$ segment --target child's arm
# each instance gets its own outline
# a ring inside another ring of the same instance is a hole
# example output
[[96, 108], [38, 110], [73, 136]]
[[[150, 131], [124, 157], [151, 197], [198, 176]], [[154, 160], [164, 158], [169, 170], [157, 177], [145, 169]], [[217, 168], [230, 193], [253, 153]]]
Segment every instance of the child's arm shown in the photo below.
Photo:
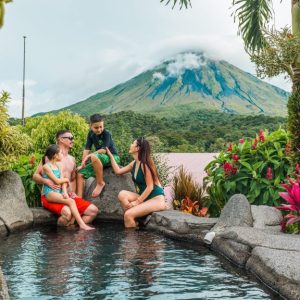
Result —
[[133, 161], [126, 166], [121, 168], [119, 167], [114, 158], [114, 157], [108, 148], [106, 148], [106, 152], [107, 154], [110, 158], [112, 167], [116, 175], [121, 175], [127, 173], [131, 171], [133, 167], [134, 161]]
[[48, 165], [45, 164], [43, 167], [43, 170], [46, 175], [48, 175], [48, 176], [54, 183], [58, 185], [62, 185], [64, 183], [69, 183], [69, 179], [67, 178], [57, 178], [53, 173], [51, 169]]

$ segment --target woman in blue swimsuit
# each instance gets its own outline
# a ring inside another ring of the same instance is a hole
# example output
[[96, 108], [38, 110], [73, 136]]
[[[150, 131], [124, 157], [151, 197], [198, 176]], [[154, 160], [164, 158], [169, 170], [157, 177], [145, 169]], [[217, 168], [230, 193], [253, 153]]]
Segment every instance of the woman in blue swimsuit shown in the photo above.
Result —
[[119, 175], [131, 172], [132, 178], [136, 188], [136, 193], [123, 190], [119, 193], [118, 198], [124, 211], [124, 222], [126, 228], [133, 228], [137, 226], [136, 218], [142, 217], [156, 211], [160, 211], [166, 209], [166, 205], [163, 188], [160, 183], [157, 171], [151, 156], [150, 144], [145, 138], [141, 137], [136, 140], [131, 144], [129, 152], [133, 157], [134, 159], [131, 163], [124, 167], [120, 168], [107, 148], [106, 149], [108, 155], [110, 156], [111, 164], [115, 174]]

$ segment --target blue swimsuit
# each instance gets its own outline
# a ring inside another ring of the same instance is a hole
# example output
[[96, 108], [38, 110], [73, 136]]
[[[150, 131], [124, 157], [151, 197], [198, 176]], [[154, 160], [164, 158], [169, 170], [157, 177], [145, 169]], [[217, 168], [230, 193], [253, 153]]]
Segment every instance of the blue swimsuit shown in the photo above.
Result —
[[[59, 190], [55, 190], [46, 185], [43, 185], [43, 192], [47, 199], [49, 197], [47, 197], [49, 193], [50, 192], [54, 192], [62, 194], [62, 188], [58, 189]], [[59, 168], [57, 169], [52, 169], [50, 165], [51, 164], [48, 164], [51, 169], [51, 170], [55, 176], [56, 177], [59, 179], [61, 178], [61, 172]], [[46, 174], [42, 174], [42, 177], [45, 178], [49, 179], [48, 175]]]

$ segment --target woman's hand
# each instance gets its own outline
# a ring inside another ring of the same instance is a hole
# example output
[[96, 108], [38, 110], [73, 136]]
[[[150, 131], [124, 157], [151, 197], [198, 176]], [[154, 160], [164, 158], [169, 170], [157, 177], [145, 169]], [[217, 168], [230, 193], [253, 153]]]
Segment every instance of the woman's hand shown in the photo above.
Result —
[[107, 146], [105, 149], [106, 150], [106, 154], [110, 157], [112, 157], [113, 156], [111, 152]]

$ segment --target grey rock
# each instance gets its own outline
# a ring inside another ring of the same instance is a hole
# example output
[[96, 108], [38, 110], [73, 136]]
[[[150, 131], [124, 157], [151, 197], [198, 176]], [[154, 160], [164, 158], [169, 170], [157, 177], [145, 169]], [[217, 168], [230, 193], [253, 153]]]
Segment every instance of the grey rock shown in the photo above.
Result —
[[93, 191], [96, 185], [96, 180], [93, 178], [89, 178], [86, 182], [85, 187], [84, 198], [89, 201], [96, 205], [99, 209], [99, 213], [97, 217], [98, 220], [123, 220], [123, 211], [119, 203], [118, 199], [118, 195], [121, 190], [135, 191], [134, 185], [131, 178], [130, 174], [118, 176], [113, 173], [112, 168], [105, 168], [104, 171], [104, 179], [106, 184], [102, 192], [99, 197], [95, 198], [91, 197]]
[[267, 226], [279, 226], [283, 218], [282, 215], [281, 211], [280, 211], [274, 207], [267, 206], [261, 205], [262, 206], [251, 205], [251, 209], [253, 220], [253, 227], [256, 228], [264, 228]]
[[246, 268], [257, 276], [263, 282], [279, 293], [284, 297], [288, 299], [300, 299], [300, 252], [271, 249], [259, 247], [256, 247], [252, 252], [252, 254], [247, 263]]
[[0, 270], [0, 300], [8, 300], [10, 299], [8, 291], [8, 289], [5, 278], [2, 272], [1, 267]]
[[33, 214], [33, 221], [34, 225], [47, 225], [56, 224], [57, 222], [58, 217], [56, 215], [49, 211], [43, 208], [32, 208], [31, 210]]
[[220, 254], [226, 258], [240, 267], [244, 267], [247, 261], [251, 254], [251, 249], [249, 246], [230, 240], [218, 237], [216, 237], [212, 242], [211, 246], [212, 250]]
[[0, 220], [0, 238], [8, 235], [8, 231], [7, 228], [4, 223]]
[[293, 235], [281, 233], [272, 234], [267, 230], [255, 228], [239, 227], [228, 227], [222, 232], [217, 236], [228, 239], [232, 239], [238, 242], [250, 246], [252, 249], [258, 246], [273, 249], [293, 251], [300, 251], [300, 235]]
[[10, 232], [16, 231], [22, 228], [30, 227], [33, 222], [33, 215], [26, 202], [25, 192], [20, 176], [16, 173], [12, 171], [5, 171], [0, 173], [0, 188], [1, 192], [0, 197], [0, 219], [7, 227]]
[[221, 231], [227, 227], [233, 226], [252, 227], [253, 223], [252, 215], [251, 211], [251, 207], [247, 199], [244, 195], [240, 194], [234, 194], [229, 200], [224, 207], [219, 218], [217, 223], [212, 230], [216, 232], [216, 233]]

